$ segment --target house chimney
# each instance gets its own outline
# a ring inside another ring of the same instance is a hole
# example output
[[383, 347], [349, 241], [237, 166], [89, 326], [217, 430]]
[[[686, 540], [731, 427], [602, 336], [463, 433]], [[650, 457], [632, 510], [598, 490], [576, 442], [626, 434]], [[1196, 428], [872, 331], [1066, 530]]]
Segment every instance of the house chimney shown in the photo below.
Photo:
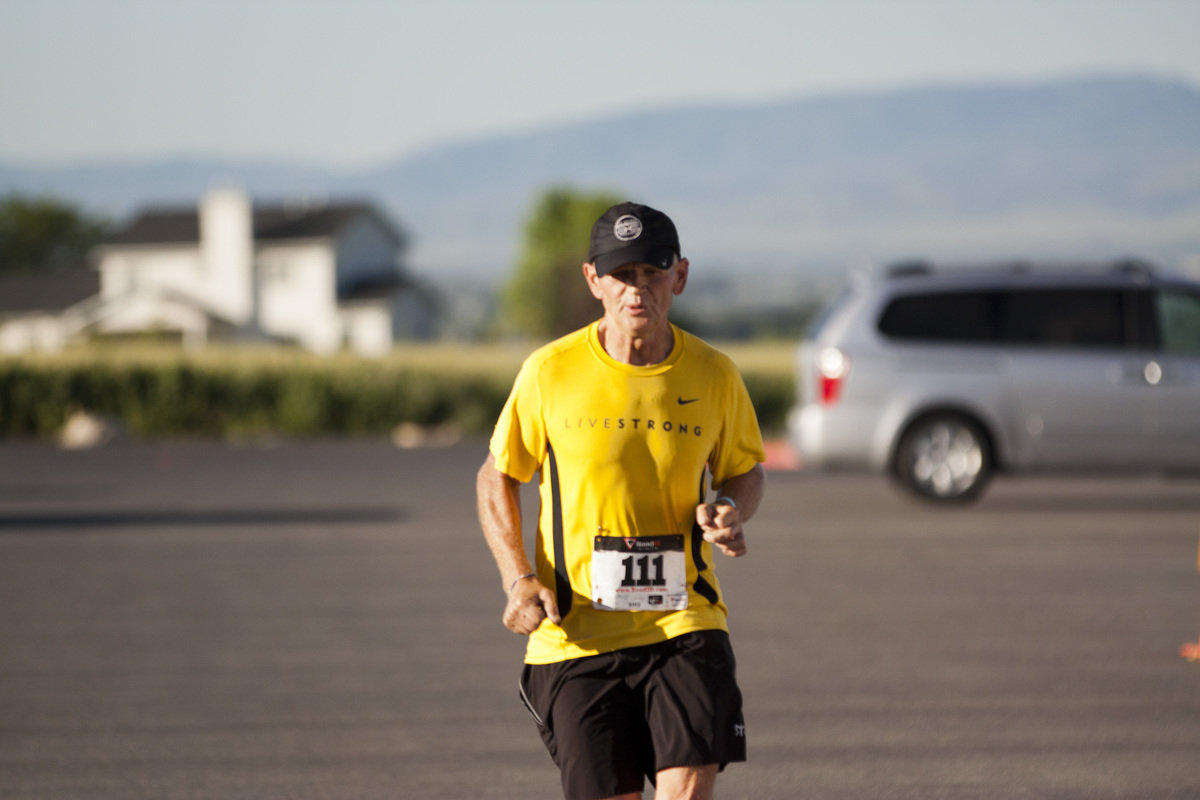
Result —
[[245, 194], [235, 189], [223, 189], [208, 193], [202, 199], [199, 211], [201, 257], [208, 284], [207, 298], [215, 311], [224, 316], [237, 327], [248, 327], [254, 322], [255, 277], [253, 273], [254, 236], [251, 204]]

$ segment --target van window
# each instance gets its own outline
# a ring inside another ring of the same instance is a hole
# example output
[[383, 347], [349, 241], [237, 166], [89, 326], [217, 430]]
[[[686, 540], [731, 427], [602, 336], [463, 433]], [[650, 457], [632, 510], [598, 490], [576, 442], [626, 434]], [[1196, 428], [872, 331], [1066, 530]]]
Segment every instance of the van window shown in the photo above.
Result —
[[1157, 307], [1160, 329], [1160, 339], [1162, 350], [1167, 353], [1189, 355], [1200, 355], [1200, 295], [1182, 292], [1164, 291], [1157, 296]]
[[1016, 344], [1081, 347], [1124, 347], [1126, 340], [1126, 324], [1122, 291], [1102, 289], [1040, 289], [1036, 290], [1004, 292], [1002, 335], [1004, 341]]
[[883, 311], [878, 324], [881, 333], [890, 338], [965, 343], [1003, 343], [1037, 346], [1068, 347], [1122, 347], [1136, 339], [1136, 332], [1131, 326], [1132, 314], [1127, 314], [1125, 293], [1118, 289], [1063, 289], [1049, 288], [964, 291], [909, 295], [895, 298]]
[[992, 293], [979, 291], [910, 295], [895, 298], [885, 309], [878, 322], [879, 331], [886, 336], [899, 339], [969, 342], [987, 342], [995, 339]]

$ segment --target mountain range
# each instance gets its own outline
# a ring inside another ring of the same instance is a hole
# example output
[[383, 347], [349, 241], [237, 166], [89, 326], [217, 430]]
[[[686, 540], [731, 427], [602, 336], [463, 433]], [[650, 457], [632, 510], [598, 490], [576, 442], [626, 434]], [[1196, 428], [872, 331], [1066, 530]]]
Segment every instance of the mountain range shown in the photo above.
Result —
[[523, 225], [539, 193], [550, 186], [609, 191], [665, 209], [674, 218], [691, 261], [741, 277], [843, 268], [848, 264], [922, 257], [951, 259], [1068, 258], [1135, 256], [1176, 265], [1200, 259], [1200, 88], [1185, 81], [1136, 75], [1093, 77], [1042, 83], [945, 86], [643, 111], [521, 133], [443, 145], [367, 169], [341, 170], [310, 164], [201, 158], [121, 163], [100, 161], [53, 167], [0, 163], [0, 193], [49, 194], [118, 221], [145, 205], [191, 205], [200, 194], [218, 186], [239, 186], [261, 200], [367, 199], [377, 203], [412, 237], [411, 267], [420, 274], [471, 279], [505, 276], [519, 253]]

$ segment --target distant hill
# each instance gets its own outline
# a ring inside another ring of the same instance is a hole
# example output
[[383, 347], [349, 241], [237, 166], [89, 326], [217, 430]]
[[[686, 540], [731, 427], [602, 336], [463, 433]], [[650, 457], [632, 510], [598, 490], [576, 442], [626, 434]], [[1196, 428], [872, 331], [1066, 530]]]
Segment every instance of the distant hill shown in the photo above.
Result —
[[769, 104], [665, 109], [441, 147], [368, 170], [339, 171], [297, 164], [200, 160], [144, 163], [99, 163], [51, 169], [0, 164], [0, 193], [44, 191], [118, 218], [145, 204], [189, 202], [214, 185], [238, 184], [262, 199], [361, 197], [379, 201], [413, 237], [413, 268], [435, 276], [502, 276], [514, 261], [524, 219], [538, 193], [549, 184], [612, 190], [668, 210], [676, 218], [687, 253], [696, 263], [723, 266], [747, 275], [841, 267], [848, 262], [916, 257], [1061, 257], [1138, 255], [1173, 264], [1200, 253], [1200, 88], [1187, 83], [1146, 77], [1103, 77], [1050, 83], [926, 88], [787, 100]]

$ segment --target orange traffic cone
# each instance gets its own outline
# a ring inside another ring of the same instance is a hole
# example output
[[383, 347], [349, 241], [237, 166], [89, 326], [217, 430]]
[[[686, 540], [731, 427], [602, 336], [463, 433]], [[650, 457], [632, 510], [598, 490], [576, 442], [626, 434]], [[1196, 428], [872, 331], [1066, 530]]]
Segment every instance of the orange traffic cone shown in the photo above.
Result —
[[[1180, 656], [1192, 662], [1200, 661], [1200, 640], [1196, 643], [1185, 643], [1180, 648]], [[1197, 569], [1200, 571], [1200, 547], [1198, 547]]]

